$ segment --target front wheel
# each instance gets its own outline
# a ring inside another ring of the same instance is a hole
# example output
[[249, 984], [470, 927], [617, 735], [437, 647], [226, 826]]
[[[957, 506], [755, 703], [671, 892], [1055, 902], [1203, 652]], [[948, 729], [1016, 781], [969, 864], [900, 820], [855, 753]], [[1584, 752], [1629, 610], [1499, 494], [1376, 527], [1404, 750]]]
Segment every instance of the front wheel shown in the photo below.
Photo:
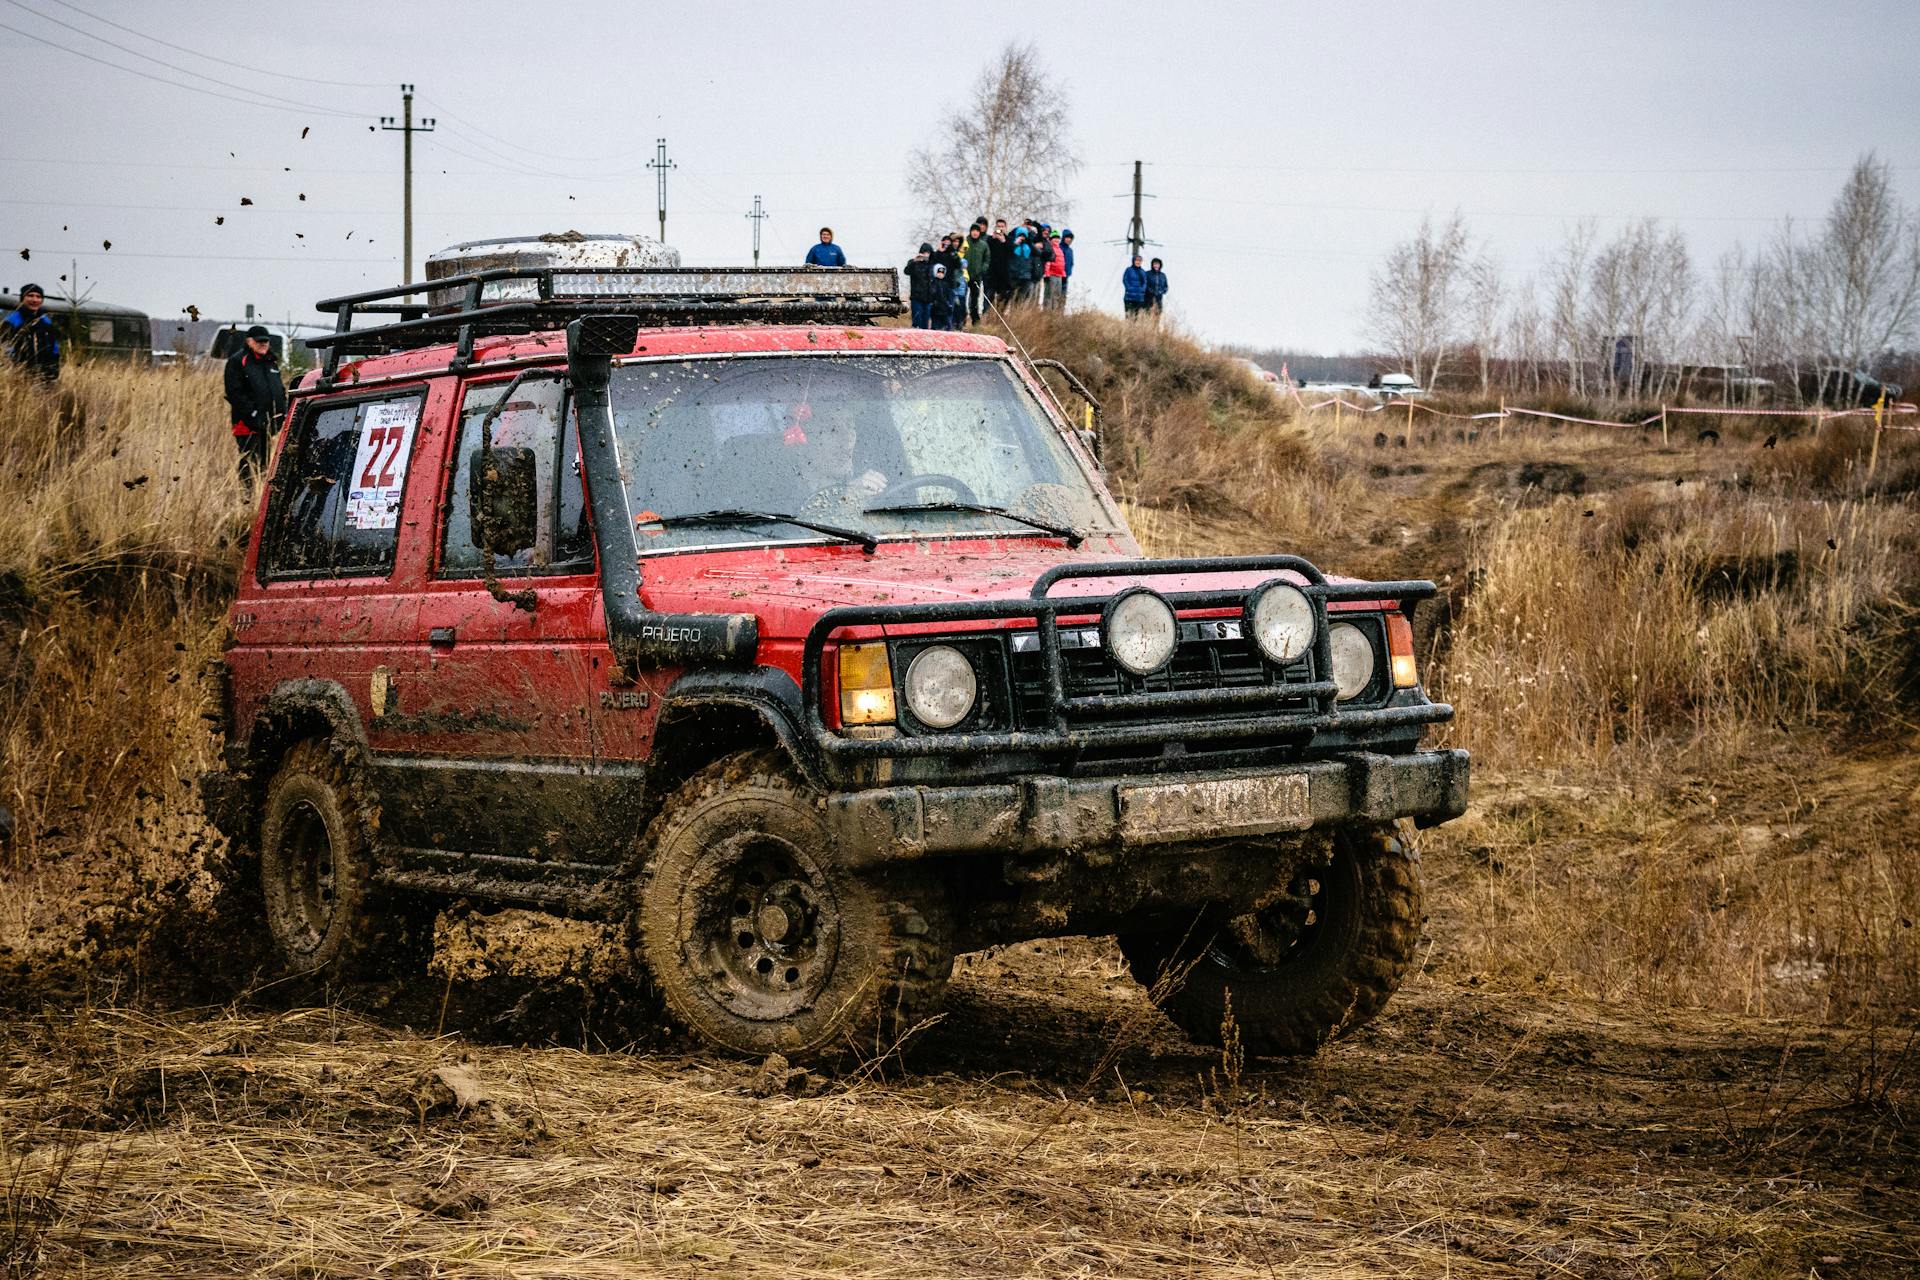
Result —
[[373, 868], [367, 819], [363, 816], [360, 791], [345, 758], [320, 739], [308, 739], [289, 749], [267, 789], [260, 834], [261, 885], [268, 928], [282, 971], [290, 976], [371, 978], [393, 976], [418, 967], [431, 943], [432, 912], [381, 890], [372, 883]]
[[859, 875], [840, 865], [821, 817], [819, 796], [794, 776], [778, 753], [750, 751], [723, 759], [682, 785], [650, 828], [630, 926], [635, 950], [671, 1012], [696, 1035], [719, 1048], [754, 1057], [778, 1052], [797, 1060], [886, 1053], [939, 1006], [953, 964], [953, 926], [946, 893], [937, 881], [911, 869]]
[[1132, 972], [1169, 1017], [1195, 1042], [1221, 1044], [1229, 1014], [1247, 1052], [1265, 1056], [1304, 1055], [1377, 1016], [1414, 961], [1423, 917], [1423, 895], [1416, 856], [1389, 828], [1343, 830], [1335, 835], [1327, 861], [1302, 868], [1283, 897], [1259, 911], [1224, 921], [1204, 919], [1188, 932], [1123, 935], [1117, 940]]

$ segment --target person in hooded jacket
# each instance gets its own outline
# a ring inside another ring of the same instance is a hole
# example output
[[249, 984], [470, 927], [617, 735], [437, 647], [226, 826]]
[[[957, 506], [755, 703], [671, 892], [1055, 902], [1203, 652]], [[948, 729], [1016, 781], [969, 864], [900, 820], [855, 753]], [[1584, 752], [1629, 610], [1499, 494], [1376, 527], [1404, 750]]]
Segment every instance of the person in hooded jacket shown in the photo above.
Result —
[[1122, 282], [1124, 312], [1130, 318], [1137, 317], [1147, 309], [1147, 274], [1141, 264], [1143, 259], [1136, 253], [1123, 273]]
[[1028, 233], [1025, 227], [1015, 229], [1012, 235], [1012, 265], [1010, 273], [1013, 304], [1021, 304], [1030, 301], [1038, 274]]
[[995, 230], [987, 237], [989, 258], [987, 276], [988, 296], [992, 305], [1003, 308], [1010, 304], [1012, 293], [1012, 244], [1002, 223], [996, 225]]
[[1074, 256], [1072, 244], [1075, 234], [1069, 229], [1064, 229], [1059, 238], [1058, 247], [1063, 263], [1063, 276], [1060, 286], [1063, 308], [1074, 267]]
[[1145, 279], [1145, 290], [1146, 310], [1157, 317], [1161, 313], [1164, 297], [1168, 290], [1168, 284], [1162, 260], [1156, 257], [1152, 260]]
[[956, 329], [955, 282], [960, 284], [960, 310], [964, 311], [964, 281], [962, 260], [954, 244], [954, 236], [942, 236], [938, 249], [931, 258], [932, 304], [931, 327], [938, 330]]
[[933, 305], [935, 293], [933, 283], [933, 245], [924, 241], [915, 255], [904, 268], [909, 287], [909, 296], [913, 328], [933, 329]]
[[58, 379], [62, 352], [58, 332], [51, 318], [44, 309], [44, 292], [38, 284], [27, 284], [21, 289], [19, 306], [0, 320], [0, 340], [10, 361], [50, 383]]

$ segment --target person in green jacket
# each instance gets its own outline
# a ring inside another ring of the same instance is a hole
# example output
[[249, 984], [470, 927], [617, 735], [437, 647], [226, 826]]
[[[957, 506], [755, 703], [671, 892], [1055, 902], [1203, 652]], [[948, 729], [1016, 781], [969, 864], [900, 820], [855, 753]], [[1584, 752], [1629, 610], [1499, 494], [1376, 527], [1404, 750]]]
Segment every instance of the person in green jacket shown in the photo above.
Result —
[[967, 313], [969, 325], [977, 325], [983, 312], [990, 255], [990, 247], [986, 234], [986, 223], [983, 219], [977, 221], [968, 231], [964, 251], [968, 277]]

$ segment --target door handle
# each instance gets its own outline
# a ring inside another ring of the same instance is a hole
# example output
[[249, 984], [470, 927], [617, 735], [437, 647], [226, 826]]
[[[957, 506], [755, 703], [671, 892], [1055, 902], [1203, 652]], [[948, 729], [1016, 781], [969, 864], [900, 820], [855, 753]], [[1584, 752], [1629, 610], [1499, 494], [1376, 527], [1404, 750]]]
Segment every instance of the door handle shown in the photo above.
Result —
[[452, 647], [456, 640], [456, 629], [451, 626], [430, 628], [429, 641], [430, 645], [438, 647]]

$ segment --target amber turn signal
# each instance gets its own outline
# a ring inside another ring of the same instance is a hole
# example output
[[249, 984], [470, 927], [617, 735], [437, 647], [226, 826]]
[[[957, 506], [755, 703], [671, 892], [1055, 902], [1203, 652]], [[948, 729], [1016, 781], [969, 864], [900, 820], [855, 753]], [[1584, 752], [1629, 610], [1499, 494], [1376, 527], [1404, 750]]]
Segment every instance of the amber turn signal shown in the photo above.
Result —
[[846, 726], [884, 724], [892, 724], [896, 717], [894, 691], [887, 646], [884, 642], [841, 645], [838, 651], [839, 694], [841, 723]]
[[1387, 634], [1392, 684], [1396, 688], [1414, 688], [1419, 682], [1410, 623], [1403, 614], [1391, 613], [1387, 617]]

